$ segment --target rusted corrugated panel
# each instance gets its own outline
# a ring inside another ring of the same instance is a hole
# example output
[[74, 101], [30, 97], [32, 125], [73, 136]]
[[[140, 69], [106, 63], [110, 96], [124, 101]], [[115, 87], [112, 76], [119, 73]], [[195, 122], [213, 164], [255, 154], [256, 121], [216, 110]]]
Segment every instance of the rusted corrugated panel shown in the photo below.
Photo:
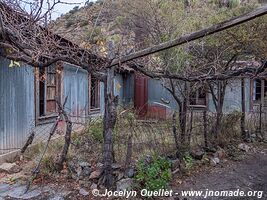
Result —
[[[34, 75], [33, 68], [24, 66], [18, 67], [9, 68], [10, 61], [1, 57], [0, 58], [0, 149], [6, 149], [18, 148], [22, 147], [32, 126], [34, 122]], [[9, 152], [12, 150], [2, 151], [0, 150], [0, 154]]]
[[135, 87], [134, 100], [134, 104], [135, 108], [140, 116], [144, 116], [147, 112], [148, 106], [148, 77], [139, 74], [135, 74]]
[[68, 96], [67, 105], [66, 103], [66, 108], [69, 113], [74, 116], [80, 116], [78, 117], [73, 117], [73, 120], [84, 120], [84, 115], [85, 117], [88, 113], [88, 97], [89, 91], [88, 86], [88, 72], [85, 70], [75, 66], [68, 64], [64, 64], [64, 74], [63, 72], [64, 79], [63, 83], [64, 89], [64, 97]]
[[159, 119], [166, 119], [167, 117], [167, 112], [166, 107], [158, 105], [149, 105], [148, 107], [148, 111], [146, 117], [150, 118]]

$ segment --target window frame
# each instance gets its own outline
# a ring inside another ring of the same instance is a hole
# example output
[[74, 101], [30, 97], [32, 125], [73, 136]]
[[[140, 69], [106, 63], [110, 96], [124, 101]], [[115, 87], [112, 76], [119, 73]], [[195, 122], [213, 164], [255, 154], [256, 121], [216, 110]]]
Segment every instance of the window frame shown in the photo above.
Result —
[[[89, 115], [91, 114], [95, 114], [100, 113], [101, 109], [101, 107], [100, 103], [101, 105], [100, 101], [101, 103], [100, 96], [100, 81], [95, 78], [90, 74], [89, 75], [89, 93], [88, 91], [89, 97], [88, 96], [89, 100], [89, 104], [88, 107]], [[92, 92], [92, 79], [95, 79], [97, 83], [97, 95], [98, 107], [92, 108], [91, 105], [92, 100], [91, 96]]]
[[[265, 86], [267, 89], [267, 78], [255, 78], [250, 80], [250, 90], [251, 88], [250, 96], [250, 100], [251, 104], [250, 109], [252, 111], [254, 111], [256, 106], [261, 106], [259, 105], [267, 106], [267, 101], [264, 99], [267, 98], [267, 92], [265, 92]], [[260, 100], [256, 100], [257, 84], [256, 82], [257, 80], [260, 81]]]
[[[197, 108], [199, 109], [203, 107], [203, 109], [208, 107], [208, 93], [206, 88], [204, 87], [206, 86], [201, 86], [203, 87], [200, 87], [195, 91], [189, 95], [189, 107], [193, 108]], [[201, 94], [200, 90], [204, 90], [202, 91], [205, 96], [204, 98], [199, 98], [200, 94]], [[205, 103], [204, 104], [200, 104], [199, 101], [199, 99], [204, 99]], [[192, 96], [195, 97], [195, 100], [193, 99], [195, 103], [195, 104], [190, 103], [192, 102]], [[191, 90], [191, 87], [190, 88]]]
[[[47, 114], [46, 115], [47, 109], [46, 104], [47, 106], [47, 101], [55, 101], [55, 99], [48, 99], [47, 94], [47, 87], [51, 87], [47, 85], [47, 80], [45, 81], [44, 98], [45, 96], [44, 105], [44, 113], [46, 113], [42, 116], [40, 116], [40, 80], [39, 76], [40, 72], [40, 68], [36, 67], [34, 71], [35, 71], [34, 85], [35, 95], [35, 119], [36, 125], [49, 123], [53, 122], [58, 115], [58, 108], [56, 104], [55, 107], [55, 112]], [[62, 92], [62, 79], [61, 81], [62, 75], [62, 69], [61, 65], [52, 66], [54, 65], [50, 66], [55, 68], [55, 75], [54, 79], [55, 85], [52, 87], [55, 87], [55, 98], [58, 97], [60, 102], [61, 102], [62, 95], [61, 90]], [[44, 67], [46, 79], [48, 76], [48, 67], [47, 67], [45, 69]], [[59, 73], [58, 74], [58, 69], [61, 72]]]

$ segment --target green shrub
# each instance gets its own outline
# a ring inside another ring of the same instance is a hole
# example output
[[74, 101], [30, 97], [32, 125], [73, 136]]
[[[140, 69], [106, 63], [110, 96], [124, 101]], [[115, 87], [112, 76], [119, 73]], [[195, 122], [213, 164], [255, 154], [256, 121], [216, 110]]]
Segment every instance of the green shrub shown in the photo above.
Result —
[[88, 129], [88, 133], [93, 136], [94, 139], [100, 142], [103, 142], [104, 138], [103, 140], [103, 120], [99, 119], [95, 120], [95, 121], [90, 123]]
[[183, 160], [185, 164], [185, 169], [187, 169], [187, 170], [191, 168], [193, 166], [193, 162], [194, 160], [190, 154], [189, 152], [186, 152], [183, 157]]
[[83, 27], [88, 25], [89, 23], [89, 21], [87, 20], [85, 20], [80, 23], [80, 27]]
[[45, 155], [42, 161], [42, 170], [44, 174], [47, 174], [55, 172], [56, 170], [54, 158], [54, 156], [49, 154], [50, 155]]
[[167, 159], [157, 156], [153, 156], [151, 162], [147, 164], [147, 160], [144, 158], [138, 161], [137, 166], [137, 173], [135, 177], [136, 187], [140, 189], [146, 189], [152, 191], [153, 191], [166, 188], [171, 178], [171, 163]]
[[75, 21], [71, 19], [68, 19], [65, 23], [65, 27], [68, 28], [76, 23], [75, 22]]

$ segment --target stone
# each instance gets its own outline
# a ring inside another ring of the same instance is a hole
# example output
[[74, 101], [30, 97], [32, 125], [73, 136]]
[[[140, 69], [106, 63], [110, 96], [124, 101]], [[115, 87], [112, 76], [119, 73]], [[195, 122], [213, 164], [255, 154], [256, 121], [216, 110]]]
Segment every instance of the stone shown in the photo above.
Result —
[[124, 173], [122, 172], [118, 172], [117, 175], [117, 180], [120, 180], [124, 178]]
[[69, 163], [68, 168], [71, 173], [72, 178], [77, 180], [87, 177], [89, 177], [92, 171], [91, 166], [88, 162], [80, 161], [75, 160], [70, 162]]
[[117, 170], [121, 168], [121, 165], [117, 163], [113, 163], [111, 166], [113, 170]]
[[177, 160], [171, 160], [171, 165], [172, 171], [176, 170], [176, 169], [180, 168], [180, 164], [181, 164], [179, 159], [175, 159]]
[[[12, 199], [36, 199], [40, 198], [40, 197], [42, 194], [42, 190], [38, 188], [35, 187], [31, 188], [31, 190], [26, 193], [25, 194], [26, 186], [18, 186], [20, 187], [16, 187], [11, 190], [10, 191], [10, 192], [5, 196]], [[48, 191], [43, 191], [46, 192]]]
[[129, 178], [133, 178], [135, 174], [135, 169], [134, 168], [130, 168], [126, 170], [126, 176]]
[[256, 138], [257, 137], [255, 133], [253, 133], [252, 135], [251, 133], [251, 138]]
[[190, 152], [192, 157], [198, 160], [201, 160], [203, 157], [205, 153], [203, 150], [204, 149], [199, 148], [198, 149], [194, 149]]
[[21, 168], [15, 163], [2, 163], [4, 164], [0, 165], [0, 172], [3, 172], [11, 174], [20, 172], [21, 170]]
[[89, 192], [82, 188], [80, 188], [79, 193], [80, 194], [84, 196], [88, 196], [89, 194]]
[[98, 162], [96, 165], [97, 168], [102, 168], [104, 165], [102, 163]]
[[92, 190], [97, 189], [98, 188], [97, 184], [93, 183], [90, 188]]
[[99, 169], [94, 171], [90, 174], [89, 179], [90, 180], [95, 179], [99, 179], [102, 173], [102, 170]]
[[117, 191], [122, 191], [131, 189], [133, 185], [133, 179], [129, 178], [125, 178], [127, 179], [123, 179], [117, 182], [116, 187], [117, 185]]
[[220, 159], [224, 159], [226, 157], [226, 153], [224, 149], [220, 148], [215, 152], [215, 157], [218, 157]]
[[215, 166], [220, 163], [220, 159], [218, 157], [214, 157], [210, 159], [210, 164], [213, 166]]
[[242, 150], [243, 151], [247, 152], [251, 149], [250, 148], [247, 144], [243, 143], [241, 143], [238, 145], [238, 149]]
[[92, 171], [91, 167], [89, 166], [80, 166], [78, 170], [77, 169], [77, 173], [78, 177], [83, 177], [90, 176], [90, 175]]
[[64, 200], [64, 197], [60, 196], [56, 196], [50, 199], [51, 200]]
[[91, 165], [87, 162], [82, 161], [78, 162], [79, 166], [83, 168], [86, 167], [91, 167]]

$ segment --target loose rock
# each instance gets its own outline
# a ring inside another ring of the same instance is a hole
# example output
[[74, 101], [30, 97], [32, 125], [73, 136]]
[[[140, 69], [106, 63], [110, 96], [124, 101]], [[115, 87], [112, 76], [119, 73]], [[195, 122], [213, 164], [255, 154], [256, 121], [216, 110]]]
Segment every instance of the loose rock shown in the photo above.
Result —
[[82, 188], [79, 190], [79, 193], [84, 196], [88, 196], [89, 194], [89, 192]]
[[217, 157], [212, 158], [210, 160], [210, 164], [213, 166], [215, 166], [220, 163], [220, 159]]
[[111, 166], [113, 170], [116, 170], [121, 168], [121, 165], [116, 163], [113, 163]]
[[99, 170], [93, 171], [90, 175], [89, 180], [94, 179], [99, 179], [102, 173], [102, 170], [98, 169]]
[[90, 188], [92, 190], [97, 189], [98, 188], [97, 184], [93, 183]]
[[135, 174], [135, 169], [134, 168], [130, 168], [126, 170], [126, 176], [129, 178], [133, 178]]
[[0, 165], [0, 172], [3, 172], [11, 174], [20, 172], [21, 170], [21, 168], [15, 163], [2, 163], [4, 164]]
[[226, 153], [224, 149], [220, 148], [216, 151], [215, 156], [216, 157], [218, 157], [220, 159], [224, 159], [226, 157]]
[[241, 143], [238, 145], [238, 149], [242, 150], [243, 151], [247, 152], [251, 149], [250, 148], [247, 144], [243, 143]]
[[128, 190], [132, 188], [133, 183], [133, 179], [129, 178], [125, 178], [127, 179], [123, 179], [117, 182], [117, 191], [123, 191], [128, 189]]
[[202, 149], [198, 148], [200, 149], [195, 149], [191, 151], [191, 156], [196, 159], [201, 160], [203, 157], [205, 153]]

